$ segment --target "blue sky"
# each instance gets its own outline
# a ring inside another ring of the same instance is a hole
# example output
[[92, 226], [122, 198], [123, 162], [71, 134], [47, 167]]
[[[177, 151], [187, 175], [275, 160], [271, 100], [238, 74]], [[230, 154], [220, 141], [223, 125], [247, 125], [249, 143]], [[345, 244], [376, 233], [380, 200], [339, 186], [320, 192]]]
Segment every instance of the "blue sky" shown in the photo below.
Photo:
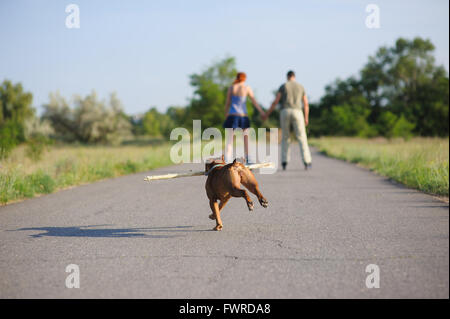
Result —
[[[189, 84], [189, 75], [228, 55], [236, 57], [239, 70], [247, 72], [249, 85], [254, 89], [257, 99], [267, 108], [272, 101], [272, 92], [284, 81], [286, 70], [296, 70], [298, 80], [303, 83], [311, 100], [316, 102], [323, 93], [326, 85], [335, 79], [355, 75], [380, 45], [392, 45], [399, 36], [410, 38], [417, 36], [431, 39], [436, 47], [435, 55], [437, 63], [449, 70], [449, 4], [448, 0], [392, 1], [353, 1], [349, 0], [295, 1], [280, 0], [276, 1], [195, 1], [165, 1], [39, 0], [0, 0], [0, 81], [7, 79], [22, 83], [25, 89], [33, 93], [35, 107], [39, 110], [48, 100], [48, 94], [57, 90], [68, 99], [74, 94], [87, 94], [94, 88], [103, 99], [116, 90], [127, 113], [134, 114], [145, 111], [152, 105], [163, 111], [170, 105], [186, 105], [193, 92]], [[371, 2], [380, 7], [381, 29], [368, 29], [365, 25], [366, 7]], [[80, 9], [81, 29], [67, 29], [65, 6], [71, 3], [77, 4]]]

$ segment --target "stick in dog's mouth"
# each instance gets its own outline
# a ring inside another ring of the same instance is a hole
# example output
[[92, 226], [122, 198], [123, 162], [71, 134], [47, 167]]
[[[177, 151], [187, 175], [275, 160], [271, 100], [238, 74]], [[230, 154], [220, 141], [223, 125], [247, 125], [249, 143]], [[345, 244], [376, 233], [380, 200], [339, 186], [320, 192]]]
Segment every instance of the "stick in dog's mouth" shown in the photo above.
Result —
[[[145, 176], [144, 181], [160, 180], [165, 179], [170, 179], [183, 177], [200, 176], [204, 176], [206, 172], [202, 171], [197, 171], [193, 172], [191, 171], [187, 173], [173, 173], [162, 175]], [[264, 163], [260, 163], [248, 165], [246, 165], [247, 168], [251, 170], [255, 169], [264, 168], [273, 168], [275, 167], [274, 163], [270, 162], [266, 162]]]

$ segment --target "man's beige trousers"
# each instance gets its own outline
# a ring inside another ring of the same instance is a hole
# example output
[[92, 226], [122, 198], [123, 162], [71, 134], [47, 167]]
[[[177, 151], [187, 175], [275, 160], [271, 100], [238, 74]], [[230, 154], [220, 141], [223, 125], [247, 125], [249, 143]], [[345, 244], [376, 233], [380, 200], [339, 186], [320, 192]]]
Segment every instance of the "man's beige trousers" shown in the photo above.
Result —
[[301, 155], [304, 163], [309, 164], [311, 163], [311, 155], [307, 140], [306, 130], [303, 112], [300, 109], [286, 108], [280, 111], [280, 118], [282, 133], [282, 163], [286, 163], [289, 162], [290, 155], [289, 151], [289, 147], [290, 125], [292, 124], [294, 131], [295, 137], [299, 142]]

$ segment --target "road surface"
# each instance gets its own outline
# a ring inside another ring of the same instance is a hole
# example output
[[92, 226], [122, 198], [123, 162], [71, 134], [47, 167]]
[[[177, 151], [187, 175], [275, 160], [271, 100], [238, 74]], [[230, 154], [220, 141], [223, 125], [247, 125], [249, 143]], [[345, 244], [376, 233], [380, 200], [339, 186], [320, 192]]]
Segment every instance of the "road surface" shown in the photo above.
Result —
[[[449, 206], [431, 196], [400, 186], [357, 166], [313, 153], [313, 170], [304, 171], [299, 159], [298, 145], [293, 145], [293, 160], [286, 171], [270, 175], [256, 175], [262, 192], [269, 201], [268, 209], [260, 207], [254, 195], [255, 211], [248, 212], [244, 199], [232, 198], [222, 212], [224, 228], [221, 232], [211, 231], [215, 223], [207, 218], [210, 213], [204, 186], [204, 176], [147, 182], [142, 181], [146, 172], [103, 181], [0, 207], [0, 298], [449, 298]], [[66, 268], [71, 263], [79, 266], [80, 288], [66, 288]], [[366, 267], [372, 263], [380, 267], [379, 288], [366, 288]], [[153, 174], [201, 168], [198, 163], [155, 170]]]

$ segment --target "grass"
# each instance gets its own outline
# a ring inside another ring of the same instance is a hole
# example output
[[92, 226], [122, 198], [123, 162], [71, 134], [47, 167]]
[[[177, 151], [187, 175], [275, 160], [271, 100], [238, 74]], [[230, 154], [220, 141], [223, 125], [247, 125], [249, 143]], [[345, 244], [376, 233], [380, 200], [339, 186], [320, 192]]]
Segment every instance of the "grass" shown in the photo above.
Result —
[[430, 194], [449, 197], [449, 138], [414, 138], [408, 141], [401, 139], [388, 140], [383, 138], [368, 139], [356, 138], [332, 137], [324, 137], [310, 140], [311, 145], [315, 146], [326, 155], [353, 163], [357, 163], [382, 175], [390, 178], [407, 186]]
[[141, 143], [136, 145], [132, 143], [121, 146], [82, 146], [64, 145], [54, 146], [44, 153], [41, 160], [35, 162], [26, 156], [26, 146], [18, 146], [6, 160], [0, 161], [0, 203], [5, 204], [9, 202], [33, 197], [39, 194], [46, 194], [72, 186], [89, 183], [103, 179], [154, 169], [158, 167], [170, 165], [171, 161], [169, 157], [171, 144], [166, 142], [149, 144]]

